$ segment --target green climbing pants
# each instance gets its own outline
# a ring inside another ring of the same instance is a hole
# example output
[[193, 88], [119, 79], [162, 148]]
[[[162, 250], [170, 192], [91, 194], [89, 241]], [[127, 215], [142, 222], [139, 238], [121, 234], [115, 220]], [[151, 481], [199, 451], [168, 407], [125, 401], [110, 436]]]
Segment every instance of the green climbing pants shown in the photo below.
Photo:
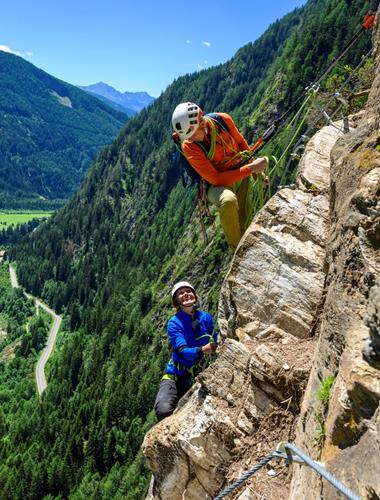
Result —
[[208, 191], [208, 200], [217, 207], [220, 215], [220, 219], [228, 245], [234, 252], [242, 236], [249, 225], [252, 207], [252, 193], [253, 181], [251, 175], [245, 179], [236, 183], [231, 186], [211, 186]]

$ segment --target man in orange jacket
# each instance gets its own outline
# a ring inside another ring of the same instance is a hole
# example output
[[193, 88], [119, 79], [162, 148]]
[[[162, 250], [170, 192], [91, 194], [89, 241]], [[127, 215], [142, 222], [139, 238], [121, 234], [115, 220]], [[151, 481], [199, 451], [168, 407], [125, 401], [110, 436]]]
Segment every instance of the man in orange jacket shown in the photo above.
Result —
[[221, 222], [228, 245], [231, 249], [235, 250], [248, 225], [251, 212], [252, 188], [252, 175], [261, 174], [268, 164], [265, 158], [259, 158], [242, 164], [242, 152], [250, 149], [248, 143], [240, 133], [231, 117], [225, 113], [205, 115], [199, 106], [190, 102], [179, 104], [173, 112], [172, 121], [173, 128], [182, 141], [182, 151], [188, 161], [197, 173], [211, 185], [208, 191], [208, 200], [218, 208]]

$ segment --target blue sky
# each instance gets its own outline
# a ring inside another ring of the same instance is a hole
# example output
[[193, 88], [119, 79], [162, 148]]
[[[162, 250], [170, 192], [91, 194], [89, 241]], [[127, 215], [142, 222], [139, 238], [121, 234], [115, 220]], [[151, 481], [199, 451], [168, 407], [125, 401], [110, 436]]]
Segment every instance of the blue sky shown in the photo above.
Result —
[[156, 97], [178, 76], [222, 63], [230, 59], [240, 47], [260, 36], [270, 24], [295, 8], [304, 4], [306, 0], [208, 0], [196, 0], [176, 2], [145, 0], [105, 0], [13, 0], [2, 3], [1, 14], [0, 48], [17, 53], [40, 68], [65, 81], [77, 85], [87, 85], [103, 81], [122, 91], [145, 91]]

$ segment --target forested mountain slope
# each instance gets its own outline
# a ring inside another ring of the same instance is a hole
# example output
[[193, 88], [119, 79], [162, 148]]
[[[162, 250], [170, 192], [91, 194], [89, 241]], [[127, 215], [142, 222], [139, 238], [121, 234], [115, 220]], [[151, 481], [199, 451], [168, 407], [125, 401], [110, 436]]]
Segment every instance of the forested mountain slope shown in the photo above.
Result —
[[114, 109], [75, 87], [57, 79], [17, 56], [0, 51], [0, 208], [32, 207], [37, 208], [54, 208], [76, 190], [97, 153], [107, 144], [111, 142], [128, 118], [125, 113]]
[[[311, 0], [308, 4], [275, 23], [255, 42], [244, 47], [226, 64], [177, 79], [151, 106], [129, 121], [116, 140], [99, 155], [78, 192], [62, 210], [12, 251], [11, 258], [16, 259], [20, 281], [35, 294], [42, 295], [52, 307], [67, 313], [66, 330], [60, 341], [59, 352], [50, 373], [49, 385], [40, 403], [12, 394], [20, 402], [16, 412], [14, 406], [6, 416], [7, 423], [6, 446], [1, 450], [0, 485], [5, 498], [39, 498], [46, 494], [75, 498], [115, 498], [118, 494], [130, 499], [142, 497], [147, 480], [139, 450], [143, 436], [154, 420], [151, 410], [154, 397], [168, 353], [168, 346], [163, 340], [165, 322], [171, 313], [168, 296], [172, 282], [185, 277], [191, 280], [200, 292], [206, 309], [215, 310], [220, 286], [229, 258], [223, 237], [218, 229], [210, 245], [202, 245], [194, 217], [194, 193], [185, 189], [179, 180], [180, 174], [170, 160], [173, 149], [170, 139], [170, 116], [177, 103], [186, 100], [198, 102], [207, 111], [229, 111], [250, 140], [284, 110], [320, 72], [352, 35], [365, 12], [373, 6], [371, 1], [329, 0]], [[369, 36], [363, 36], [348, 56], [353, 65], [370, 46]], [[17, 478], [21, 463], [25, 480], [21, 485]]]

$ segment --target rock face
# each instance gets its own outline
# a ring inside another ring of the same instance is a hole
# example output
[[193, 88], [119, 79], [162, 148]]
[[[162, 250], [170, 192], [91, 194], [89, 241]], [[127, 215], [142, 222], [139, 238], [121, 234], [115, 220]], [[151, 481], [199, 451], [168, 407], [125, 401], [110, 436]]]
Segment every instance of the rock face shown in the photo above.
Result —
[[[380, 498], [380, 130], [380, 27], [378, 18], [376, 27], [375, 54], [376, 76], [365, 113], [356, 118], [357, 127], [344, 135], [335, 127], [325, 127], [309, 142], [300, 165], [295, 190], [285, 189], [278, 192], [257, 215], [240, 243], [222, 288], [219, 309], [219, 326], [223, 342], [216, 361], [198, 377], [197, 382], [182, 400], [174, 414], [155, 426], [146, 436], [142, 449], [154, 477], [148, 499], [172, 500], [213, 498], [221, 489], [254, 465], [281, 441], [292, 441], [315, 459], [324, 462], [327, 469], [367, 500]], [[268, 475], [268, 469], [262, 469], [254, 477], [254, 497], [248, 480], [239, 498], [246, 500], [253, 498], [329, 499], [340, 498], [336, 490], [307, 467], [294, 465], [288, 470], [279, 465], [270, 465], [276, 470]]]
[[[380, 286], [380, 152], [378, 146], [380, 142], [380, 29], [378, 16], [376, 28], [375, 51], [376, 78], [371, 91], [366, 111], [357, 129], [339, 140], [332, 152], [332, 167], [329, 233], [327, 244], [327, 256], [326, 299], [323, 312], [318, 322], [320, 336], [313, 363], [313, 368], [302, 406], [297, 432], [296, 443], [312, 456], [325, 462], [326, 468], [363, 498], [380, 498], [380, 323]], [[295, 468], [290, 498], [340, 498], [336, 491], [307, 468]], [[330, 375], [335, 377], [335, 382], [325, 404], [315, 394]], [[319, 435], [316, 441], [316, 430], [320, 427]]]
[[[215, 363], [198, 377], [198, 382], [182, 400], [175, 413], [154, 427], [146, 436], [143, 449], [148, 465], [155, 476], [149, 498], [166, 500], [212, 498], [225, 484], [227, 479], [236, 478], [247, 466], [247, 455], [253, 463], [271, 450], [280, 440], [288, 440], [310, 370], [315, 341], [314, 334], [319, 310], [323, 303], [325, 241], [327, 236], [329, 169], [329, 152], [341, 133], [335, 127], [325, 127], [309, 142], [300, 166], [296, 190], [282, 189], [271, 199], [255, 218], [238, 248], [221, 292], [219, 319], [221, 335], [225, 340]], [[288, 472], [281, 471], [281, 479], [271, 482], [271, 488], [281, 497], [287, 490]], [[306, 186], [314, 185], [313, 192], [309, 191]]]
[[[284, 189], [273, 196], [255, 218], [236, 252], [230, 271], [222, 288], [219, 309], [219, 322], [222, 336], [237, 338], [243, 341], [275, 326], [295, 337], [306, 338], [311, 336], [316, 313], [320, 304], [324, 280], [323, 264], [325, 256], [324, 248], [326, 239], [329, 202], [328, 195], [330, 178], [329, 169], [329, 154], [333, 145], [341, 133], [335, 128], [331, 126], [322, 128], [310, 141], [300, 163], [296, 190]], [[310, 192], [305, 185], [314, 187]]]

